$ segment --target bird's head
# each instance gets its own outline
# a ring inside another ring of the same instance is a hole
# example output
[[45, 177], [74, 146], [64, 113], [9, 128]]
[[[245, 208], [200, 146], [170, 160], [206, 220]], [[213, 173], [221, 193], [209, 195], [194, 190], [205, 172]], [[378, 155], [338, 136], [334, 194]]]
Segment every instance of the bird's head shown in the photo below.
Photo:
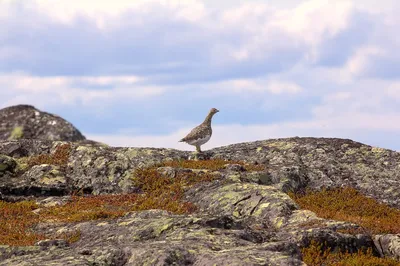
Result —
[[215, 108], [213, 108], [210, 110], [210, 114], [215, 114], [219, 112], [219, 110]]

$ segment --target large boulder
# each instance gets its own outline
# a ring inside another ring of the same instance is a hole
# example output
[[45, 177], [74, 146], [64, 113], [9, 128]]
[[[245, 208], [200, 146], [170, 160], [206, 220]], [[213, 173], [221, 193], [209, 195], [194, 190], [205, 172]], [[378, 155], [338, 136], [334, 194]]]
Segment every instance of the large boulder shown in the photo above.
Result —
[[80, 141], [85, 140], [85, 138], [78, 129], [75, 128], [72, 124], [60, 117], [49, 113], [43, 112], [30, 105], [18, 105], [9, 107], [0, 110], [0, 140], [19, 139], [38, 139], [45, 140]]

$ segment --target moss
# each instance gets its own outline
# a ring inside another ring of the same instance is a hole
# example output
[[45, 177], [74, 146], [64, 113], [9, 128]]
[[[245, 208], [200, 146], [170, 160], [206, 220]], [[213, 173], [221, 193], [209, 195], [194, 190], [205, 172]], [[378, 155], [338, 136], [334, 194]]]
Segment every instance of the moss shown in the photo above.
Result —
[[369, 266], [374, 266], [378, 265], [383, 266], [398, 266], [399, 262], [393, 259], [387, 258], [381, 258], [374, 256], [371, 248], [364, 250], [361, 249], [354, 253], [350, 253], [346, 251], [332, 252], [330, 247], [326, 247], [326, 245], [317, 242], [313, 240], [310, 245], [302, 249], [303, 260], [307, 265], [312, 266], [318, 266], [322, 265], [331, 266], [356, 266], [360, 265]]
[[23, 131], [23, 127], [19, 126], [15, 127], [14, 127], [10, 135], [9, 139], [11, 140], [15, 140], [22, 139], [24, 135]]
[[400, 233], [400, 210], [377, 202], [376, 200], [366, 197], [353, 188], [338, 188], [329, 190], [325, 189], [321, 191], [311, 191], [303, 195], [296, 195], [292, 193], [288, 194], [300, 205], [301, 208], [310, 210], [314, 212], [320, 217], [327, 219], [346, 221], [358, 224], [365, 229], [371, 234], [376, 234], [389, 233], [396, 234]]

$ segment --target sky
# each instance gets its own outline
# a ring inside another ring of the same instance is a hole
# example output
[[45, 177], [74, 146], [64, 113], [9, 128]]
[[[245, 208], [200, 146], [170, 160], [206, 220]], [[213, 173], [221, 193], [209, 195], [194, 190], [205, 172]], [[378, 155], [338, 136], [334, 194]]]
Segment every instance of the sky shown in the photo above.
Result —
[[370, 145], [400, 151], [400, 35], [397, 31], [400, 27], [400, 2], [396, 0], [188, 0], [96, 0], [0, 0], [0, 108], [18, 104], [30, 104], [41, 110], [59, 115], [75, 125], [87, 138], [116, 146], [177, 148], [183, 150], [195, 150], [190, 145], [177, 142], [202, 121], [213, 106], [221, 111], [213, 118], [213, 137], [202, 149], [249, 141], [289, 137], [330, 137], [347, 138]]

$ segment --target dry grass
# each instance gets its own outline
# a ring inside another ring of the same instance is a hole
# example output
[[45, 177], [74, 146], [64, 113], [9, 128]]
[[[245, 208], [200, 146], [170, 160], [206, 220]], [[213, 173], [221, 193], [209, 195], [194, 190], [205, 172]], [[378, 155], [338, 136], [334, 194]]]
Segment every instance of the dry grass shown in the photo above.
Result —
[[319, 266], [323, 265], [328, 266], [379, 266], [399, 266], [400, 262], [393, 259], [385, 258], [381, 258], [374, 256], [372, 251], [370, 248], [366, 250], [360, 250], [356, 253], [340, 252], [331, 252], [331, 250], [328, 246], [326, 249], [323, 244], [312, 241], [308, 247], [302, 249], [303, 260], [307, 265], [312, 266]]
[[31, 167], [35, 165], [47, 164], [59, 166], [66, 166], [68, 162], [69, 157], [71, 150], [71, 145], [69, 144], [62, 144], [57, 147], [53, 154], [42, 154], [29, 158], [28, 163], [29, 166]]
[[227, 161], [220, 159], [214, 159], [210, 160], [200, 160], [196, 161], [192, 160], [172, 161], [164, 162], [158, 166], [167, 166], [177, 168], [200, 169], [206, 169], [214, 171], [224, 169], [225, 165], [230, 164], [237, 164], [241, 165], [248, 171], [260, 171], [265, 170], [265, 166], [259, 165], [249, 164], [244, 162], [238, 161]]
[[314, 212], [320, 217], [327, 219], [346, 221], [358, 224], [370, 234], [376, 234], [389, 233], [396, 234], [400, 233], [400, 210], [388, 206], [377, 202], [376, 200], [364, 196], [356, 190], [352, 188], [344, 188], [340, 189], [324, 190], [317, 192], [309, 192], [304, 195], [298, 195], [290, 194], [291, 197], [299, 204], [301, 208], [310, 210]]

